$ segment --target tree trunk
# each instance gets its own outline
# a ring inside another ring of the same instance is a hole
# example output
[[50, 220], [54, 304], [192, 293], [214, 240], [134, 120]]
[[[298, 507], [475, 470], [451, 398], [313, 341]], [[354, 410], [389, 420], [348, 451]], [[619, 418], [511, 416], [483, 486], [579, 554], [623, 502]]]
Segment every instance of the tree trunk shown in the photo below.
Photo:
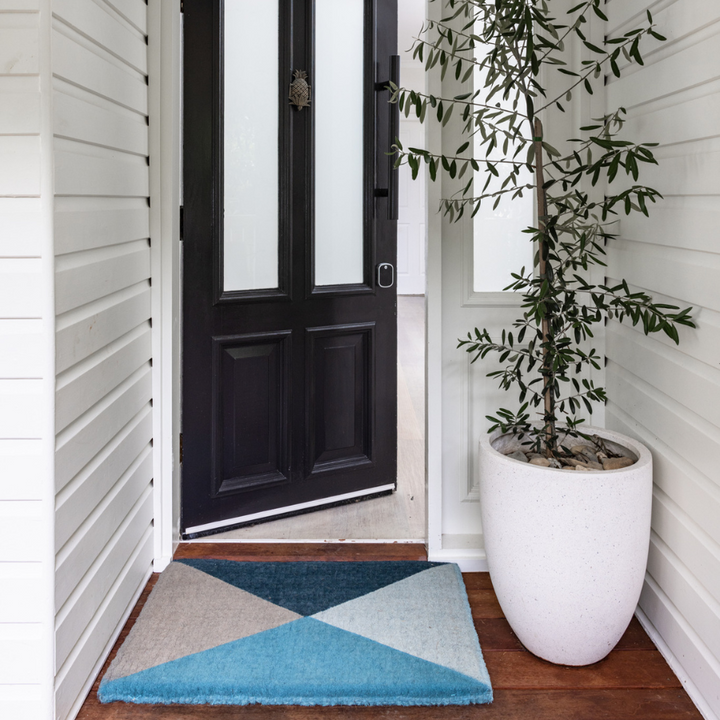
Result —
[[[546, 257], [547, 248], [543, 238], [546, 229], [547, 207], [546, 192], [544, 188], [543, 161], [543, 149], [542, 145], [543, 129], [541, 121], [535, 117], [534, 124], [535, 165], [537, 202], [538, 226], [541, 234], [538, 248], [539, 264], [539, 277], [544, 280], [549, 277], [548, 272], [549, 267]], [[542, 365], [543, 381], [544, 410], [545, 454], [550, 457], [554, 448], [554, 439], [556, 435], [555, 420], [555, 405], [553, 391], [552, 361], [548, 346], [550, 331], [550, 324], [547, 314], [542, 318], [541, 327], [543, 348], [542, 353], [543, 361]]]

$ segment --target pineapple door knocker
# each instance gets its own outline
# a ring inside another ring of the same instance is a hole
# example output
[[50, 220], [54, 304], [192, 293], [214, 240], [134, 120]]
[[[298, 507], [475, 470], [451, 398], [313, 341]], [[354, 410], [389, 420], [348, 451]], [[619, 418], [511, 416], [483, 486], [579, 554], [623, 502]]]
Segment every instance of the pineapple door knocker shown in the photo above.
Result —
[[310, 95], [311, 89], [307, 81], [307, 72], [300, 70], [295, 70], [294, 75], [294, 79], [290, 85], [289, 94], [290, 104], [296, 106], [300, 112], [303, 107], [308, 107], [310, 104]]

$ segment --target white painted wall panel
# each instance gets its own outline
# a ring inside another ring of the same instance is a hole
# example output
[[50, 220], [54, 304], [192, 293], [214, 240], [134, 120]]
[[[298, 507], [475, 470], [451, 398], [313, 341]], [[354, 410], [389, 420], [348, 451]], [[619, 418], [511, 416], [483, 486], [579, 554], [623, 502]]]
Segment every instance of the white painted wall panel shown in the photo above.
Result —
[[81, 34], [89, 38], [100, 48], [110, 53], [139, 72], [147, 75], [147, 46], [143, 34], [120, 19], [115, 13], [111, 12], [110, 6], [103, 2], [97, 3], [92, 0], [53, 0], [53, 10], [62, 22]]
[[39, 439], [43, 436], [44, 386], [43, 380], [37, 379], [0, 379], [0, 406], [4, 409], [0, 419], [0, 437], [11, 439]]
[[129, 376], [135, 368], [141, 366], [151, 359], [152, 354], [151, 341], [151, 329], [148, 323], [139, 327], [107, 346], [59, 377], [56, 390], [56, 431], [60, 431], [101, 399]]
[[[125, 521], [132, 522], [127, 515], [141, 497], [145, 497], [149, 488], [152, 464], [149, 445], [143, 449], [141, 454], [115, 484], [110, 493], [87, 518], [83, 525], [58, 554], [58, 582], [56, 586], [56, 604], [60, 611], [89, 568], [104, 551], [108, 543]], [[136, 528], [137, 532], [131, 537], [134, 543], [150, 523], [151, 513], [142, 515], [147, 519]], [[123, 542], [123, 548], [127, 551], [127, 545]], [[69, 612], [69, 608], [65, 608], [65, 612]]]
[[147, 196], [149, 188], [147, 164], [144, 158], [133, 156], [121, 157], [119, 154], [113, 157], [107, 156], [99, 157], [92, 154], [78, 154], [66, 152], [57, 152], [55, 156], [56, 192], [61, 195], [108, 196]]
[[147, 239], [134, 242], [58, 258], [56, 262], [56, 312], [60, 314], [98, 299], [147, 279], [150, 275], [150, 247]]
[[698, 197], [667, 197], [658, 204], [652, 207], [652, 212], [649, 218], [636, 214], [622, 218], [620, 222], [621, 233], [625, 239], [634, 240], [643, 237], [653, 237], [653, 244], [712, 253], [716, 253], [718, 243], [717, 230], [720, 225], [720, 209], [715, 202], [706, 198]]
[[58, 435], [56, 457], [56, 487], [59, 492], [78, 472], [120, 432], [122, 428], [151, 400], [150, 366], [145, 366], [136, 372], [110, 394], [89, 413]]
[[[57, 663], [63, 664], [106, 596], [127, 558], [127, 549], [149, 528], [153, 513], [148, 480], [152, 472], [152, 463], [149, 451], [143, 461], [122, 486], [112, 503], [101, 510], [85, 542], [78, 545], [73, 557], [69, 555], [67, 560], [74, 567], [79, 556], [86, 561], [87, 571], [73, 587], [73, 594], [61, 605], [58, 597], [59, 614], [56, 641]], [[92, 545], [106, 528], [103, 522], [105, 515], [121, 511], [124, 520], [116, 532], [102, 539], [102, 544]], [[146, 491], [138, 498], [138, 490]], [[67, 588], [61, 587], [60, 592]]]
[[10, 319], [0, 321], [0, 378], [41, 378], [43, 370], [43, 344], [42, 321], [38, 319]]
[[103, 603], [82, 635], [65, 664], [58, 670], [56, 698], [56, 718], [72, 717], [78, 712], [85, 694], [90, 688], [96, 674], [103, 664], [99, 661], [108, 654], [117, 635], [150, 575], [152, 560], [152, 529], [148, 527], [113, 586], [107, 594]]
[[720, 664], [704, 643], [703, 639], [694, 630], [651, 576], [648, 577], [641, 593], [640, 606], [646, 628], [659, 633], [661, 645], [669, 657], [671, 666], [674, 671], [684, 677], [684, 684], [705, 717], [713, 720], [717, 715], [715, 709], [720, 699], [720, 684], [716, 681], [720, 673]]
[[[38, 74], [38, 34], [36, 28], [14, 27], [18, 19], [9, 14], [1, 19], [0, 30], [0, 73], [17, 75]], [[29, 24], [34, 20], [27, 18], [22, 13], [18, 18]]]
[[716, 121], [720, 105], [720, 5], [709, 1], [676, 0], [659, 4], [643, 0], [612, 0], [607, 7], [613, 35], [626, 31], [650, 5], [667, 43], [651, 43], [645, 66], [607, 85], [607, 111], [621, 104], [629, 109], [628, 137], [661, 143], [656, 151], [660, 166], [641, 170], [640, 181], [658, 189], [667, 198], [651, 209], [650, 220], [634, 217], [620, 220], [620, 239], [610, 245], [609, 279], [626, 278], [632, 287], [651, 290], [659, 301], [693, 306], [698, 330], [682, 330], [680, 347], [663, 337], [644, 338], [638, 330], [610, 323], [607, 334], [609, 404], [607, 410], [608, 425], [642, 440], [651, 447], [655, 460], [653, 530], [647, 580], [640, 603], [643, 618], [671, 658], [672, 664], [707, 717], [720, 717], [720, 476], [717, 461], [720, 451], [720, 284], [720, 244], [717, 237], [720, 218], [720, 129]]
[[37, 685], [0, 685], [0, 716], [4, 718], [23, 718], [23, 720], [44, 720], [44, 711], [43, 700]]
[[53, 111], [54, 115], [54, 129], [57, 136], [88, 142], [107, 147], [134, 153], [145, 156], [148, 150], [147, 126], [142, 117], [130, 112], [121, 113], [118, 108], [96, 96], [76, 97], [68, 93], [78, 92], [70, 84], [62, 83], [54, 97]]
[[44, 471], [42, 456], [42, 441], [34, 439], [10, 439], [2, 438], [0, 442], [0, 500], [40, 500], [42, 496], [42, 484], [41, 480]]
[[607, 99], [608, 107], [624, 106], [630, 109], [657, 99], [661, 93], [663, 97], [676, 93], [680, 93], [690, 87], [717, 80], [717, 58], [718, 34], [696, 43], [687, 45], [676, 54], [669, 55], [652, 64], [648, 62], [642, 70], [624, 76], [614, 81], [610, 81], [607, 87]]
[[41, 562], [15, 562], [0, 562], [0, 615], [5, 623], [33, 623], [42, 615], [42, 606], [43, 589], [42, 575], [43, 567]]
[[152, 431], [152, 409], [146, 406], [88, 465], [58, 494], [55, 531], [57, 547], [62, 547], [103, 498], [113, 487], [146, 445]]
[[703, 532], [713, 539], [714, 543], [720, 543], [720, 526], [717, 522], [720, 512], [720, 487], [687, 462], [682, 456], [638, 423], [614, 403], [609, 403], [607, 411], [607, 415], [613, 427], [620, 429], [624, 433], [637, 436], [647, 445], [652, 447], [654, 466], [654, 482], [657, 487], [675, 502], [680, 509], [692, 515], [693, 520]]
[[39, 134], [40, 128], [39, 122], [40, 118], [40, 99], [38, 93], [28, 92], [23, 93], [15, 92], [4, 95], [3, 103], [0, 107], [0, 135], [23, 134]]
[[64, 29], [53, 34], [53, 68], [56, 76], [141, 114], [147, 114], [147, 86], [141, 75], [127, 66], [122, 67], [122, 63], [94, 46], [92, 50], [80, 43], [80, 37], [72, 39], [67, 36]]
[[26, 501], [0, 501], [0, 562], [41, 562], [43, 558], [42, 501]]
[[56, 717], [63, 720], [77, 712], [98, 668], [151, 569], [153, 504], [150, 264], [149, 214], [147, 47], [145, 33], [147, 5], [129, 0], [53, 0], [53, 128], [54, 132], [56, 371], [55, 405], [56, 557], [55, 607]]
[[52, 692], [52, 634], [50, 606], [53, 568], [50, 525], [53, 502], [49, 458], [53, 440], [48, 422], [52, 415], [51, 339], [52, 327], [50, 266], [52, 257], [48, 219], [51, 196], [50, 145], [48, 97], [40, 92], [49, 82], [49, 56], [39, 44], [45, 18], [49, 21], [49, 0], [0, 0], [0, 718], [44, 720], [49, 716], [49, 702]]
[[41, 316], [42, 296], [42, 261], [38, 259], [0, 259], [0, 306], [3, 318], [37, 318]]
[[57, 319], [56, 352], [56, 365], [58, 373], [65, 370], [146, 321], [150, 316], [150, 286], [148, 282], [143, 282], [83, 307], [80, 311], [67, 313]]
[[37, 658], [42, 653], [43, 637], [42, 627], [37, 623], [28, 623], [24, 624], [0, 624], [0, 647], [4, 648], [0, 656], [0, 676], [6, 684], [39, 684], [43, 679]]
[[38, 10], [40, 6], [40, 0], [0, 0], [0, 11], [18, 12], [25, 11], [29, 12]]
[[38, 196], [40, 192], [40, 145], [38, 136], [26, 136], [14, 135], [0, 137], [0, 196], [13, 197], [29, 197]]
[[55, 225], [55, 247], [57, 255], [122, 243], [149, 237], [149, 213], [146, 199], [90, 198], [57, 198], [56, 202]]
[[13, 257], [20, 257], [27, 258], [40, 256], [43, 233], [41, 221], [41, 211], [40, 200], [35, 198], [0, 198], [0, 257], [4, 258]]
[[112, 8], [121, 16], [142, 33], [147, 35], [147, 4], [142, 0], [107, 0], [108, 6]]

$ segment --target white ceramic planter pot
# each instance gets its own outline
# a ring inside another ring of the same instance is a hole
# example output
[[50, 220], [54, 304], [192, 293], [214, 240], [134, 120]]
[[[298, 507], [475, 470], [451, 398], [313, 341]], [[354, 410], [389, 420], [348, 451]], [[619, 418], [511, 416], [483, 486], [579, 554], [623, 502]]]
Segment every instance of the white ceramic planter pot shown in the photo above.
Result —
[[633, 466], [615, 471], [571, 471], [539, 467], [508, 458], [492, 447], [499, 433], [480, 439], [479, 472], [482, 520], [486, 552], [493, 585], [508, 622], [527, 649], [550, 662], [569, 665], [585, 665], [599, 661], [611, 651], [625, 631], [635, 611], [645, 575], [649, 543], [652, 490], [652, 458], [647, 447], [618, 433], [587, 427], [585, 433], [595, 433], [626, 448], [639, 459]]

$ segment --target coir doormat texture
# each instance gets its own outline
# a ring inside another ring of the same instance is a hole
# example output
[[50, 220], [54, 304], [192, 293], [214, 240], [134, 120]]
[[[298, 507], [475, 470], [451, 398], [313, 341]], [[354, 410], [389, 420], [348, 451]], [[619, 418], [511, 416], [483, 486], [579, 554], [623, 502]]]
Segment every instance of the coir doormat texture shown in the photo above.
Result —
[[100, 684], [99, 697], [102, 702], [122, 701], [138, 703], [313, 705], [458, 705], [491, 702], [492, 689], [474, 627], [460, 570], [453, 564], [403, 561], [365, 562], [240, 562], [206, 559], [189, 559], [173, 562], [161, 575], [138, 619]]

